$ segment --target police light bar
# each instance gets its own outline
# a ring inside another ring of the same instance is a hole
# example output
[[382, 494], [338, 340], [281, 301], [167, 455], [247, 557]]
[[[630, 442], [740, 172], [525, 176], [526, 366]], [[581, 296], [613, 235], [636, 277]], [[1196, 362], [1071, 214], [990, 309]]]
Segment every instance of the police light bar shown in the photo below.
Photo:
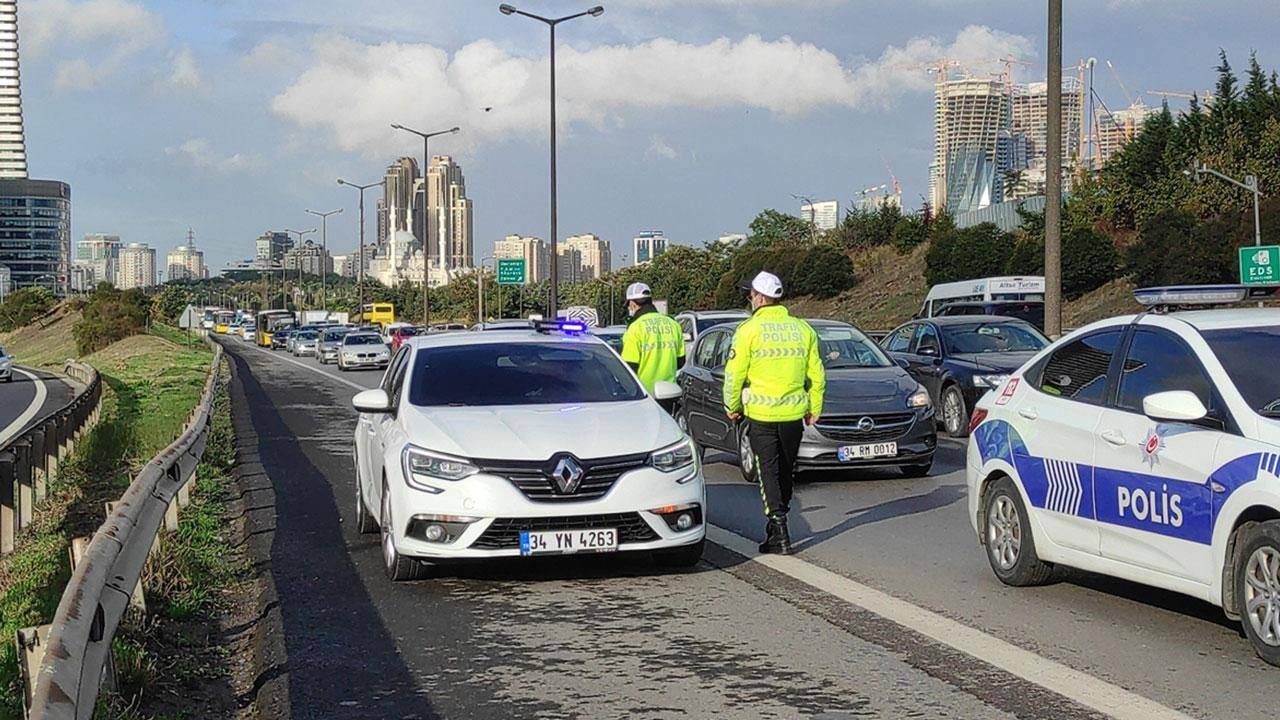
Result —
[[544, 333], [559, 332], [568, 335], [575, 335], [587, 333], [588, 328], [587, 324], [581, 321], [565, 320], [549, 321], [545, 320], [533, 321], [533, 326], [536, 331]]
[[1139, 304], [1149, 307], [1172, 306], [1200, 306], [1229, 304], [1242, 302], [1249, 299], [1267, 298], [1275, 296], [1277, 286], [1213, 285], [1200, 285], [1198, 286], [1175, 286], [1144, 288], [1134, 290], [1134, 297]]

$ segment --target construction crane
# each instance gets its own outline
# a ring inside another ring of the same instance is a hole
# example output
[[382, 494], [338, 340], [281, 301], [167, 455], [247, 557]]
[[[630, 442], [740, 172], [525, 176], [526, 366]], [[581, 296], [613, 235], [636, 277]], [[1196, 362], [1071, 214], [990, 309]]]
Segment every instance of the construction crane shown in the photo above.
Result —
[[1124, 93], [1130, 106], [1134, 105], [1135, 101], [1132, 95], [1124, 84], [1114, 66], [1110, 60], [1106, 60], [1105, 63], [1111, 72], [1114, 78]]
[[1005, 80], [1006, 92], [1012, 92], [1013, 79], [1012, 79], [1013, 65], [1020, 65], [1030, 67], [1034, 63], [1010, 57], [1004, 57], [997, 61], [1005, 66], [1005, 71], [1000, 75]]
[[1148, 95], [1158, 96], [1167, 98], [1172, 97], [1189, 100], [1193, 98], [1196, 98], [1210, 104], [1214, 98], [1214, 94], [1211, 90], [1207, 90], [1202, 94], [1196, 94], [1183, 92], [1165, 91], [1147, 91]]
[[893, 193], [896, 195], [901, 195], [901, 188], [899, 182], [884, 156], [883, 153], [878, 151], [881, 159], [889, 175], [893, 189]]

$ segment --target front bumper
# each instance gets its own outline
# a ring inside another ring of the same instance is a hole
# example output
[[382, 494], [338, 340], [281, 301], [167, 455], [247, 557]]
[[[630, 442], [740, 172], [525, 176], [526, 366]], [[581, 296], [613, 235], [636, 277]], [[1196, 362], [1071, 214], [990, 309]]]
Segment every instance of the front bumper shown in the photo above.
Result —
[[[387, 472], [396, 549], [403, 555], [432, 560], [461, 560], [520, 556], [519, 537], [520, 530], [572, 530], [588, 528], [617, 528], [619, 552], [671, 549], [697, 543], [705, 537], [706, 503], [701, 465], [697, 465], [690, 471], [667, 474], [650, 468], [640, 468], [622, 475], [603, 498], [576, 502], [540, 502], [529, 499], [509, 479], [482, 473], [458, 482], [439, 481], [441, 492], [434, 494], [406, 485], [401, 468], [387, 465]], [[424, 538], [429, 519], [445, 516], [475, 518], [470, 522], [449, 526], [456, 531], [449, 542], [431, 542]], [[654, 509], [697, 505], [698, 524], [688, 530], [676, 531]]]
[[[937, 437], [934, 425], [935, 414], [931, 411], [916, 413], [916, 418], [909, 428], [896, 437], [859, 439], [855, 436], [842, 437], [838, 439], [825, 436], [812, 427], [806, 427], [797, 460], [799, 470], [835, 470], [916, 465], [924, 465], [931, 462], [937, 447]], [[897, 442], [897, 456], [843, 461], [838, 459], [838, 451], [840, 447], [856, 445], [873, 444], [882, 442]]]
[[316, 348], [313, 346], [297, 346], [295, 349], [295, 353], [300, 356], [314, 356], [316, 353]]
[[8, 379], [12, 377], [12, 369], [11, 365], [6, 365], [4, 366], [0, 366], [0, 379]]
[[[358, 358], [344, 357], [340, 360], [345, 367], [350, 368], [370, 367], [383, 368], [387, 367], [390, 361], [390, 357], [370, 358]], [[338, 359], [335, 353], [335, 361]]]
[[336, 348], [325, 348], [319, 351], [318, 356], [322, 362], [337, 361], [338, 356], [338, 352]]

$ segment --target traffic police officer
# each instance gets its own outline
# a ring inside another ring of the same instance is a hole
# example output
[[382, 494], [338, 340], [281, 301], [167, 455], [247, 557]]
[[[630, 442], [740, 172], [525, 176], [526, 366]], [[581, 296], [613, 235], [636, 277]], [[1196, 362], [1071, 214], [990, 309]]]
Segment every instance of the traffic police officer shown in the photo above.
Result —
[[816, 334], [807, 322], [790, 316], [786, 308], [777, 303], [784, 293], [780, 278], [770, 273], [761, 271], [749, 286], [753, 315], [739, 326], [735, 333], [725, 372], [723, 400], [729, 418], [738, 422], [745, 415], [749, 442], [768, 520], [765, 542], [758, 547], [761, 553], [790, 554], [791, 550], [787, 521], [794, 472], [805, 423], [813, 425], [821, 414], [826, 382]]
[[[685, 348], [682, 329], [675, 320], [660, 312], [653, 305], [652, 292], [648, 284], [637, 282], [630, 285], [626, 292], [629, 314], [628, 327], [623, 336], [622, 359], [631, 366], [650, 395], [654, 395], [656, 383], [660, 381], [674, 382], [678, 368], [684, 366]], [[658, 401], [670, 412], [675, 405], [673, 401]]]

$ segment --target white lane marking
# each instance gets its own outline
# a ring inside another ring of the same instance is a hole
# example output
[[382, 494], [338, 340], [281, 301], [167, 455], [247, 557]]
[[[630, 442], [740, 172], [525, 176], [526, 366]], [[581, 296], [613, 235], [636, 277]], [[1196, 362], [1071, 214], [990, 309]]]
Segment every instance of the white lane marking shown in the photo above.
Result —
[[1117, 686], [999, 639], [991, 635], [825, 569], [794, 556], [759, 555], [756, 542], [718, 526], [708, 525], [708, 539], [751, 560], [889, 620], [1092, 709], [1121, 720], [1192, 720], [1189, 716]]
[[254, 343], [251, 347], [273, 358], [287, 362], [319, 374], [334, 381], [342, 383], [360, 392], [371, 389], [348, 379], [336, 376], [312, 364], [302, 362], [290, 357], [279, 356], [270, 351], [258, 346]]
[[44, 382], [36, 375], [20, 368], [14, 367], [13, 370], [30, 378], [35, 388], [35, 394], [31, 403], [21, 415], [0, 432], [0, 446], [2, 446], [12, 438], [20, 433], [26, 425], [42, 408], [47, 396], [47, 389]]

